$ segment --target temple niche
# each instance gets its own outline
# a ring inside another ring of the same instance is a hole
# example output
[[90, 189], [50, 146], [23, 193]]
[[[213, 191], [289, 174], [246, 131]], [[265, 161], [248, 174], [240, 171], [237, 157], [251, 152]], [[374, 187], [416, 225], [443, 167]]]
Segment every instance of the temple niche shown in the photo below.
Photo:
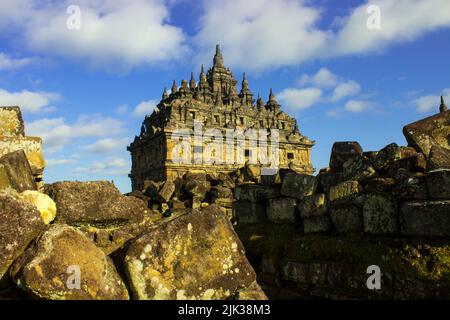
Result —
[[[310, 173], [314, 172], [310, 159], [310, 153], [314, 142], [301, 134], [295, 119], [282, 111], [271, 88], [268, 101], [264, 102], [260, 96], [255, 99], [245, 73], [243, 75], [240, 92], [237, 88], [237, 81], [229, 68], [225, 67], [219, 45], [217, 44], [212, 66], [206, 73], [202, 64], [198, 83], [191, 72], [190, 81], [182, 80], [180, 86], [174, 80], [169, 94], [165, 87], [161, 100], [152, 114], [146, 116], [142, 124], [140, 133], [128, 147], [132, 158], [132, 169], [130, 175], [133, 190], [142, 188], [145, 180], [159, 180], [174, 179], [188, 172], [228, 173], [242, 167], [247, 163], [255, 163], [268, 168], [289, 168], [298, 172]], [[235, 134], [232, 140], [225, 140], [230, 131]], [[199, 129], [203, 137], [198, 140]]]

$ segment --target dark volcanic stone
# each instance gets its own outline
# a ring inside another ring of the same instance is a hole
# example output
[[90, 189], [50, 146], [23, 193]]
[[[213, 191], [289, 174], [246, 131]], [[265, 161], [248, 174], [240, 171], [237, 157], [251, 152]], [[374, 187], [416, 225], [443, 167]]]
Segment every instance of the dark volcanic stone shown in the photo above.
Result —
[[446, 148], [450, 148], [450, 143], [449, 139], [450, 131], [450, 110], [449, 110], [415, 122], [408, 125], [403, 128], [403, 133], [407, 141], [409, 146], [413, 147], [417, 152], [421, 152], [428, 158], [432, 146], [437, 145]]
[[354, 158], [357, 155], [362, 155], [363, 151], [359, 143], [354, 141], [348, 141], [344, 142], [334, 142], [331, 153], [329, 166], [333, 172], [341, 172], [343, 168], [343, 164], [347, 161]]
[[450, 169], [450, 149], [442, 147], [437, 145], [433, 145], [431, 148], [428, 160], [427, 166], [427, 170], [430, 171], [440, 169]]
[[414, 202], [407, 202], [403, 203], [400, 210], [401, 218], [401, 233], [405, 235], [428, 236], [450, 236], [450, 201], [436, 201]]
[[429, 196], [433, 199], [450, 199], [450, 169], [441, 169], [428, 172], [426, 177], [428, 189]]
[[125, 264], [134, 298], [139, 299], [224, 299], [235, 295], [238, 291], [251, 286], [256, 281], [256, 276], [244, 253], [244, 249], [230, 222], [217, 206], [212, 205], [200, 211], [196, 210], [167, 222], [143, 235], [130, 245], [125, 257]]
[[10, 194], [0, 191], [0, 279], [1, 280], [8, 269], [15, 259], [22, 254], [30, 242], [40, 234], [45, 228], [45, 224], [40, 215], [40, 213], [35, 206]]
[[143, 201], [137, 198], [124, 196], [119, 191], [111, 182], [105, 181], [83, 182], [70, 182], [56, 182], [47, 188], [48, 195], [56, 202], [58, 214], [56, 218], [58, 222], [65, 222], [69, 224], [80, 225], [94, 224], [115, 226], [131, 222], [141, 221], [147, 212], [147, 206]]
[[20, 150], [7, 154], [0, 158], [0, 165], [3, 165], [3, 169], [5, 172], [12, 187], [19, 192], [27, 190], [37, 190], [37, 186], [35, 181], [33, 175], [30, 165], [23, 150]]

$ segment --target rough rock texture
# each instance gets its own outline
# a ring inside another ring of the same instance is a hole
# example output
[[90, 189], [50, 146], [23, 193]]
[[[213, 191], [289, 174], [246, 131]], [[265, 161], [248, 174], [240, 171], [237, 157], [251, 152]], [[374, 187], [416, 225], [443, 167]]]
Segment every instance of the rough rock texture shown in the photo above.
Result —
[[351, 142], [335, 142], [333, 145], [330, 158], [330, 168], [335, 172], [340, 172], [343, 168], [343, 164], [349, 160], [353, 159], [359, 155], [362, 155], [363, 151], [359, 143], [353, 141]]
[[428, 172], [427, 177], [426, 177], [429, 196], [433, 199], [450, 199], [450, 169], [440, 169]]
[[433, 145], [430, 150], [430, 153], [428, 158], [427, 169], [428, 170], [430, 171], [438, 169], [450, 169], [450, 150], [449, 148], [445, 148], [437, 145]]
[[313, 233], [326, 232], [330, 230], [331, 224], [329, 216], [325, 215], [321, 216], [318, 216], [304, 219], [303, 221], [303, 225], [304, 233], [307, 234]]
[[428, 158], [432, 146], [435, 145], [446, 148], [450, 148], [450, 143], [448, 137], [450, 134], [450, 110], [449, 110], [418, 121], [408, 125], [403, 128], [403, 132], [408, 142], [408, 145], [414, 148], [419, 152], [423, 153]]
[[267, 300], [267, 296], [261, 288], [256, 281], [248, 287], [238, 291], [238, 293], [236, 297], [236, 300]]
[[41, 217], [45, 224], [48, 224], [54, 220], [56, 216], [57, 212], [56, 205], [52, 199], [48, 195], [35, 191], [28, 190], [21, 193], [21, 198], [33, 205], [39, 210]]
[[363, 217], [364, 231], [373, 234], [391, 234], [397, 232], [397, 209], [395, 201], [389, 194], [373, 194], [367, 196], [366, 200], [363, 207]]
[[222, 214], [217, 206], [212, 205], [201, 211], [194, 210], [190, 213], [181, 216], [161, 225], [142, 236], [129, 246], [125, 259], [126, 270], [128, 275], [134, 298], [143, 299], [222, 299], [235, 295], [239, 290], [250, 286], [255, 280], [255, 274], [246, 257], [241, 243], [228, 219]]
[[23, 150], [19, 150], [5, 155], [0, 158], [0, 164], [4, 167], [3, 171], [6, 172], [10, 185], [15, 189], [20, 192], [27, 190], [37, 190], [37, 186], [32, 173], [31, 168], [29, 164], [25, 154]]
[[[52, 226], [36, 241], [35, 245], [29, 248], [25, 253], [14, 265], [11, 271], [13, 277], [20, 287], [26, 290], [36, 297], [55, 300], [69, 300], [114, 299], [129, 299], [128, 293], [123, 281], [118, 274], [111, 260], [82, 233], [74, 228], [66, 225], [57, 224]], [[75, 278], [79, 274], [79, 287]]]
[[350, 203], [334, 207], [330, 209], [330, 216], [333, 223], [338, 233], [355, 233], [363, 231], [363, 227], [362, 214], [360, 209], [356, 206]]
[[238, 201], [233, 206], [233, 214], [234, 218], [238, 223], [243, 224], [264, 223], [267, 219], [266, 210], [266, 206], [262, 203], [243, 201]]
[[322, 193], [319, 193], [314, 195], [304, 197], [302, 201], [300, 201], [298, 207], [300, 214], [301, 218], [308, 218], [316, 216], [321, 216], [326, 214], [328, 210], [327, 204], [326, 195]]
[[13, 262], [26, 248], [30, 242], [44, 230], [45, 225], [36, 207], [20, 198], [16, 195], [2, 191], [0, 191], [0, 276], [0, 280]]
[[0, 164], [0, 190], [8, 188], [12, 188], [12, 185], [8, 175], [8, 172], [6, 168], [3, 164]]
[[281, 192], [282, 195], [294, 198], [299, 199], [312, 194], [316, 191], [317, 187], [317, 178], [314, 176], [305, 174], [289, 173], [284, 177]]
[[290, 198], [277, 198], [269, 200], [269, 205], [267, 208], [267, 219], [272, 222], [277, 223], [281, 223], [285, 222], [290, 223], [295, 223], [297, 220], [297, 200]]
[[97, 224], [115, 226], [124, 224], [131, 221], [140, 221], [145, 213], [147, 209], [141, 200], [136, 198], [123, 196], [115, 186], [111, 182], [105, 181], [83, 182], [65, 182], [57, 182], [51, 185], [47, 188], [46, 193], [56, 202], [58, 212], [57, 221], [75, 225]]
[[444, 201], [409, 202], [403, 203], [400, 210], [401, 220], [401, 233], [406, 235], [427, 236], [450, 236], [450, 200]]
[[340, 183], [330, 188], [329, 195], [329, 202], [347, 200], [353, 197], [361, 192], [361, 187], [358, 181], [347, 181]]

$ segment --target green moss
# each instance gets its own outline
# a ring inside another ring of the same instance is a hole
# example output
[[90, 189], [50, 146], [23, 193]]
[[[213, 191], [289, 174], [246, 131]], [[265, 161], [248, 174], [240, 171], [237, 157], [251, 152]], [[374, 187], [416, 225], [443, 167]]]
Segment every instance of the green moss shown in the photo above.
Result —
[[238, 226], [236, 230], [250, 256], [260, 258], [264, 255], [268, 255], [278, 260], [283, 260], [299, 262], [330, 262], [365, 266], [378, 265], [383, 272], [395, 273], [399, 278], [434, 284], [439, 283], [440, 287], [450, 287], [450, 240], [432, 240], [398, 240], [391, 238], [374, 237], [362, 235], [345, 236], [315, 235], [305, 235], [293, 226], [275, 225], [248, 225], [246, 226]]

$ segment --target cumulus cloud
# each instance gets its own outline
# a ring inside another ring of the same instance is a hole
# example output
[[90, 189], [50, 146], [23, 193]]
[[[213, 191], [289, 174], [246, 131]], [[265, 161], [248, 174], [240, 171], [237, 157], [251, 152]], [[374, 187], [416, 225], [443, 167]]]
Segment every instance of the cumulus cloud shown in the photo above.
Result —
[[346, 97], [353, 96], [359, 93], [361, 89], [360, 85], [356, 82], [352, 80], [349, 80], [336, 86], [334, 90], [331, 99], [331, 101], [335, 102], [340, 100]]
[[321, 68], [317, 73], [312, 76], [305, 74], [302, 75], [299, 80], [299, 84], [303, 86], [304, 85], [311, 85], [324, 88], [333, 87], [337, 85], [339, 81], [339, 77], [332, 73], [329, 69], [325, 68]]
[[355, 113], [359, 113], [367, 110], [371, 108], [373, 104], [372, 103], [368, 101], [358, 100], [349, 100], [345, 105], [345, 110], [349, 112]]
[[86, 151], [96, 154], [102, 154], [111, 152], [119, 150], [125, 150], [126, 145], [130, 143], [129, 138], [120, 138], [114, 139], [110, 138], [106, 138], [104, 139], [100, 139], [91, 144], [88, 145], [83, 148]]
[[58, 100], [61, 96], [57, 93], [45, 92], [34, 92], [26, 90], [23, 90], [19, 92], [10, 92], [4, 89], [0, 89], [0, 104], [5, 106], [9, 105], [16, 106], [20, 106], [23, 112], [27, 112], [34, 113], [46, 111], [51, 111], [55, 109], [50, 106], [51, 103]]
[[0, 52], [0, 70], [10, 70], [19, 68], [23, 67], [32, 63], [35, 59], [30, 57], [20, 58], [14, 58], [4, 53]]
[[[281, 91], [278, 95], [281, 102], [288, 108], [294, 110], [304, 110], [320, 102], [335, 103], [345, 98], [348, 98], [356, 95], [361, 91], [361, 87], [355, 80], [347, 80], [340, 76], [335, 74], [330, 70], [326, 68], [321, 68], [314, 75], [303, 74], [297, 82], [300, 88], [287, 88]], [[347, 111], [353, 112], [351, 111], [357, 109], [356, 105], [352, 102], [350, 103]]]
[[54, 159], [50, 158], [51, 159], [46, 159], [46, 165], [49, 166], [60, 166], [68, 164], [74, 163], [78, 160], [71, 158], [58, 158]]
[[[76, 2], [80, 9], [80, 29], [71, 29], [67, 27], [67, 21], [72, 12], [67, 13], [67, 8], [74, 3], [68, 0], [46, 4], [36, 0], [29, 1], [5, 0], [0, 5], [0, 31], [14, 29], [22, 37], [22, 41], [33, 51], [66, 58], [84, 59], [95, 66], [103, 65], [126, 68], [130, 68], [145, 64], [164, 61], [181, 57], [189, 51], [185, 43], [186, 37], [181, 28], [169, 24], [170, 13], [165, 2], [161, 0], [137, 0], [133, 1], [119, 0], [115, 1], [105, 0], [80, 0]], [[14, 18], [10, 17], [13, 13], [18, 15]]]
[[[342, 28], [337, 33], [330, 42], [331, 50], [325, 55], [334, 56], [372, 52], [377, 51], [391, 44], [410, 41], [414, 40], [426, 33], [440, 29], [450, 27], [450, 2], [446, 0], [372, 0], [367, 3], [356, 7], [350, 15], [346, 18]], [[369, 5], [376, 6], [379, 8], [381, 16], [381, 29], [371, 29], [367, 28], [367, 20], [370, 15], [367, 11]]]
[[148, 114], [151, 114], [155, 108], [158, 103], [156, 100], [149, 100], [147, 101], [143, 101], [138, 104], [134, 109], [133, 111], [133, 115], [136, 117], [142, 117]]
[[[261, 70], [288, 65], [297, 65], [310, 60], [336, 57], [355, 54], [363, 54], [380, 51], [390, 45], [414, 40], [426, 33], [450, 26], [450, 2], [446, 0], [372, 0], [353, 8], [347, 16], [338, 17], [339, 24], [326, 28], [319, 28], [323, 14], [322, 9], [311, 5], [309, 1], [285, 0], [274, 1], [268, 0], [204, 0], [204, 12], [200, 22], [200, 30], [195, 38], [195, 42], [200, 49], [199, 60], [209, 59], [215, 43], [222, 43], [226, 60], [230, 65]], [[380, 30], [368, 29], [367, 22], [371, 13], [367, 12], [369, 5], [377, 5], [381, 11], [381, 26]]]
[[257, 69], [276, 67], [282, 65], [297, 64], [308, 59], [324, 46], [326, 39], [326, 33], [317, 29], [315, 25], [320, 17], [320, 13], [317, 9], [305, 6], [302, 1], [290, 0], [218, 0], [214, 1], [204, 0], [204, 13], [200, 21], [200, 31], [195, 37], [194, 41], [201, 51], [199, 60], [210, 59], [213, 47], [217, 43], [223, 44], [224, 57], [229, 65]]
[[[415, 105], [417, 111], [421, 113], [423, 113], [433, 111], [437, 111], [439, 107], [440, 103], [440, 95], [435, 95], [429, 94], [431, 95], [427, 95], [421, 96], [417, 98], [412, 101], [412, 104]], [[450, 88], [449, 88], [442, 90], [442, 94], [448, 105], [448, 101], [450, 101]]]
[[127, 175], [130, 170], [130, 166], [129, 162], [121, 158], [117, 157], [111, 157], [113, 158], [108, 158], [103, 161], [97, 160], [92, 161], [89, 166], [79, 167], [75, 168], [73, 172], [76, 173], [85, 173], [101, 175], [113, 175], [120, 176]]
[[99, 115], [82, 115], [73, 124], [67, 123], [65, 119], [61, 117], [57, 118], [45, 118], [30, 122], [26, 124], [27, 134], [42, 137], [45, 149], [49, 153], [61, 150], [69, 143], [75, 139], [86, 138], [94, 138], [111, 136], [111, 134], [120, 134], [123, 130], [123, 123], [115, 118], [103, 117]]
[[350, 100], [345, 103], [344, 107], [331, 109], [327, 111], [327, 115], [331, 117], [339, 117], [345, 114], [346, 113], [351, 113], [356, 114], [366, 112], [374, 109], [375, 105], [373, 102], [365, 100]]
[[301, 89], [293, 88], [288, 88], [280, 92], [277, 96], [281, 103], [289, 109], [294, 110], [303, 110], [308, 108], [317, 103], [321, 99], [322, 95], [322, 90], [318, 88], [299, 88]]

